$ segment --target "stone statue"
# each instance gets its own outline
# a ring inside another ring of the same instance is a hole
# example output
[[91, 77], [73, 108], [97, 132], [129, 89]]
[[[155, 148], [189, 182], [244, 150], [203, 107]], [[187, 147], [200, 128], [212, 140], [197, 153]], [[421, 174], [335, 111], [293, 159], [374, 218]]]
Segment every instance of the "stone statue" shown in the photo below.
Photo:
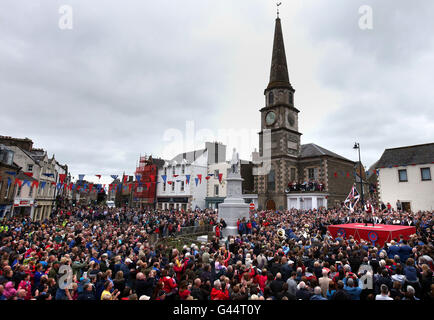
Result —
[[232, 171], [234, 173], [238, 173], [239, 171], [239, 157], [238, 153], [237, 153], [235, 148], [234, 147], [233, 152], [232, 159], [230, 163], [231, 163]]

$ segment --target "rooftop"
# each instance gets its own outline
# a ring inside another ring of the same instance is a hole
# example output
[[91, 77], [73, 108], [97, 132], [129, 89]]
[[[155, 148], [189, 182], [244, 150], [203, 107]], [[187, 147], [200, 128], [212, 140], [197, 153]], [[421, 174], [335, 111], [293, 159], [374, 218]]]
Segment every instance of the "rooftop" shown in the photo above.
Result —
[[376, 164], [375, 168], [381, 168], [393, 166], [403, 166], [408, 165], [419, 164], [434, 163], [434, 143], [427, 143], [429, 144], [424, 144], [409, 146], [395, 148], [385, 149], [380, 159]]

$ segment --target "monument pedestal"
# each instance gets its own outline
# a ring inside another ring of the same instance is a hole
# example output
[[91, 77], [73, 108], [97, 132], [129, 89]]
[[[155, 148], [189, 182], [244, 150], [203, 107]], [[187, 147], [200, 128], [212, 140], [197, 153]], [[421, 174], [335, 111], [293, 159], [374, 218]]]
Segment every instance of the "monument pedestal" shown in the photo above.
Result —
[[223, 218], [227, 225], [222, 234], [225, 239], [229, 236], [235, 236], [238, 234], [237, 225], [237, 221], [238, 219], [242, 220], [244, 218], [249, 221], [249, 204], [245, 203], [244, 199], [242, 197], [242, 182], [243, 180], [238, 170], [234, 173], [232, 169], [228, 169], [228, 174], [226, 179], [227, 187], [227, 196], [223, 203], [219, 204], [218, 214], [219, 218]]

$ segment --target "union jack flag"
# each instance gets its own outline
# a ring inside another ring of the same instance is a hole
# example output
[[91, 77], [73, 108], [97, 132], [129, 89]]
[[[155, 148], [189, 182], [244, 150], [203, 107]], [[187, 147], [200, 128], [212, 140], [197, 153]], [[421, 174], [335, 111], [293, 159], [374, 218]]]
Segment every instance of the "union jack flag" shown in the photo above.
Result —
[[354, 208], [359, 200], [360, 196], [354, 184], [348, 196], [344, 202], [344, 206], [352, 212], [354, 212]]

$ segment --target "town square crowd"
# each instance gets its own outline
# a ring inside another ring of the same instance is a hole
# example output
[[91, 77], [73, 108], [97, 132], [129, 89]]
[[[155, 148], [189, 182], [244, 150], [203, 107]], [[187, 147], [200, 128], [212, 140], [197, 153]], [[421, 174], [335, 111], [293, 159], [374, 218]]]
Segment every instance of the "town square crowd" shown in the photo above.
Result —
[[[238, 235], [223, 239], [225, 224], [214, 210], [184, 211], [123, 209], [100, 207], [81, 207], [61, 210], [45, 221], [32, 221], [28, 218], [16, 217], [0, 221], [0, 300], [415, 300], [430, 301], [434, 300], [433, 263], [434, 252], [432, 234], [434, 212], [406, 212], [389, 209], [377, 211], [373, 214], [376, 223], [410, 225], [416, 227], [416, 233], [407, 240], [399, 237], [382, 246], [374, 245], [367, 239], [358, 241], [351, 237], [333, 239], [326, 226], [333, 224], [363, 222], [364, 214], [357, 211], [351, 212], [344, 208], [312, 210], [252, 211], [249, 220], [238, 221]], [[185, 227], [211, 226], [214, 231], [207, 242], [184, 243], [178, 249], [162, 240], [175, 236]]]

